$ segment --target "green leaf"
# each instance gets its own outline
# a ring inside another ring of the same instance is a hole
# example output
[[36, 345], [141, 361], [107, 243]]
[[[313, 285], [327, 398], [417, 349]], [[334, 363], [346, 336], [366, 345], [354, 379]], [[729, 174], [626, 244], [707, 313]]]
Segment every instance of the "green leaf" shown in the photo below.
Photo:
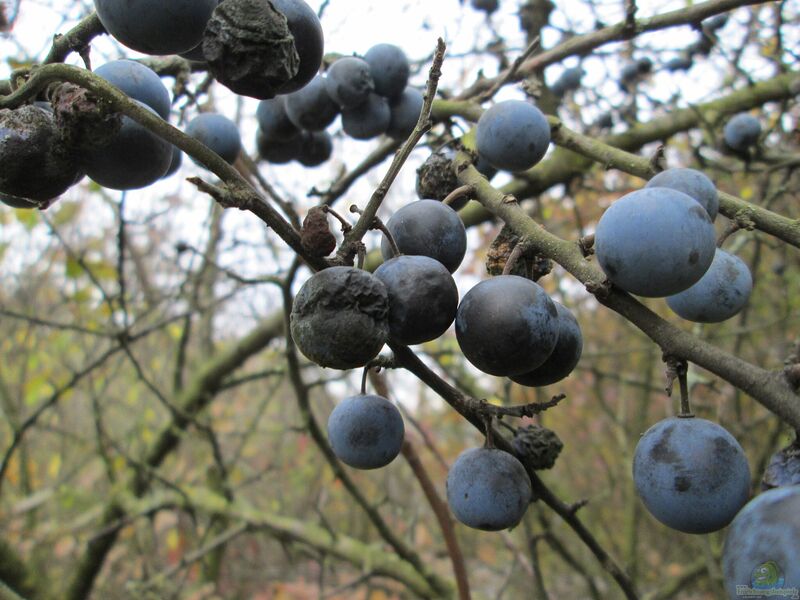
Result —
[[66, 259], [65, 268], [65, 274], [67, 278], [72, 279], [76, 279], [83, 273], [83, 269], [79, 262], [75, 259], [71, 257]]
[[14, 214], [18, 222], [19, 222], [30, 232], [35, 226], [39, 224], [40, 220], [39, 212], [37, 210], [23, 209], [14, 209]]

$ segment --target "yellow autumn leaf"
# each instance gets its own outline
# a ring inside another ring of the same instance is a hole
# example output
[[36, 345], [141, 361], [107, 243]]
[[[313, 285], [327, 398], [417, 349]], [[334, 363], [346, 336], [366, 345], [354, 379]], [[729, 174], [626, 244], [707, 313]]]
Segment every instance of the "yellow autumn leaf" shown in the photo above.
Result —
[[167, 532], [166, 538], [166, 543], [168, 550], [173, 551], [179, 550], [180, 542], [180, 532], [176, 529], [172, 529]]
[[146, 444], [150, 444], [154, 439], [154, 432], [149, 427], [144, 427], [141, 431], [141, 440]]
[[7, 480], [14, 486], [18, 485], [20, 476], [19, 462], [16, 454], [12, 454], [8, 464], [6, 475]]
[[47, 470], [48, 474], [51, 478], [56, 478], [61, 470], [62, 460], [60, 454], [54, 454], [49, 461]]

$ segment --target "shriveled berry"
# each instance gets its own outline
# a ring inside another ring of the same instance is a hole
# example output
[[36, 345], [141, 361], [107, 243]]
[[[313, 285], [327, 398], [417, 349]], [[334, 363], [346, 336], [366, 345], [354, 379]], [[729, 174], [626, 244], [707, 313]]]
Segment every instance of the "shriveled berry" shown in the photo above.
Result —
[[349, 369], [363, 366], [378, 354], [389, 337], [389, 306], [387, 289], [377, 277], [365, 271], [351, 267], [338, 266], [325, 269], [315, 274], [304, 284], [296, 295], [290, 317], [292, 338], [302, 353], [312, 361], [321, 366], [339, 369]]

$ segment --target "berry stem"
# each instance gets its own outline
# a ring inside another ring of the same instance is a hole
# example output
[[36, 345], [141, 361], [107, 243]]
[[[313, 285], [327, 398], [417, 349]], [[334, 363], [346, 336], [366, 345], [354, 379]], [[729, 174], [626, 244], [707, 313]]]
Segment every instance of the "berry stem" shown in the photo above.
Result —
[[495, 448], [494, 439], [493, 435], [494, 431], [492, 425], [494, 419], [492, 415], [484, 415], [485, 435], [485, 441], [484, 448], [491, 449]]
[[679, 383], [681, 399], [680, 400], [680, 410], [679, 417], [684, 417], [688, 418], [694, 416], [691, 410], [689, 399], [689, 394], [687, 378], [688, 367], [686, 361], [680, 361], [677, 372], [677, 376]]
[[371, 367], [369, 363], [363, 368], [362, 373], [361, 384], [360, 391], [361, 395], [366, 395], [366, 388], [367, 378], [369, 371]]
[[474, 192], [474, 186], [470, 185], [463, 185], [452, 190], [442, 201], [443, 204], [450, 206], [454, 202], [462, 197], [470, 195]]
[[[374, 217], [371, 229], [379, 230], [386, 238], [390, 246], [392, 252], [392, 256], [396, 257], [402, 254], [397, 244], [390, 231], [383, 221], [378, 216]], [[364, 212], [355, 205], [351, 205], [350, 211], [360, 215]]]
[[341, 231], [346, 234], [353, 226], [342, 216], [331, 207], [323, 204], [322, 209], [325, 213], [329, 214], [339, 221], [341, 225]]
[[516, 263], [526, 250], [526, 245], [523, 241], [519, 241], [514, 247], [512, 251], [509, 255], [503, 268], [502, 275], [510, 275]]

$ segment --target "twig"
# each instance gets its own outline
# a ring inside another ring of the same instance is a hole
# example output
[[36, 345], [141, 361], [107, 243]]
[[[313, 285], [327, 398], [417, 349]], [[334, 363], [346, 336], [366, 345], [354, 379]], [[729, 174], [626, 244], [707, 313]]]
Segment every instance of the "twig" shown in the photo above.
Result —
[[582, 237], [578, 240], [578, 244], [582, 254], [584, 257], [588, 257], [594, 254], [595, 234], [590, 234]]
[[467, 399], [466, 403], [470, 408], [487, 417], [502, 418], [507, 416], [520, 418], [525, 417], [531, 417], [558, 405], [566, 396], [564, 393], [553, 396], [550, 400], [543, 402], [536, 402], [523, 405], [509, 406], [497, 406], [489, 403], [484, 399], [479, 400], [471, 399]]
[[536, 50], [540, 48], [540, 37], [537, 35], [531, 42], [522, 54], [516, 58], [508, 70], [493, 84], [491, 88], [480, 94], [476, 100], [480, 105], [493, 97], [501, 88], [512, 80], [515, 76], [524, 62], [533, 55]]
[[423, 135], [431, 126], [430, 116], [432, 104], [436, 94], [446, 47], [444, 41], [439, 37], [435, 54], [429, 73], [423, 105], [417, 124], [407, 140], [401, 146], [397, 152], [385, 176], [371, 197], [359, 219], [350, 231], [345, 235], [345, 239], [336, 255], [338, 261], [342, 264], [351, 264], [354, 255], [357, 251], [358, 244], [366, 233], [372, 226], [375, 216], [389, 189], [411, 152]]
[[470, 600], [470, 594], [468, 578], [463, 556], [455, 534], [452, 520], [447, 506], [440, 498], [433, 483], [427, 473], [412, 443], [406, 439], [403, 443], [401, 451], [408, 464], [418, 481], [433, 511], [441, 529], [452, 564], [458, 590], [458, 596], [460, 600]]
[[340, 223], [341, 227], [341, 231], [344, 233], [348, 232], [353, 226], [341, 215], [331, 207], [327, 205], [323, 205], [322, 209], [325, 213], [329, 214], [335, 218]]
[[31, 315], [27, 315], [8, 309], [0, 307], [0, 316], [25, 321], [35, 325], [58, 330], [73, 331], [82, 334], [94, 336], [111, 338], [116, 336], [117, 332], [97, 330], [70, 323], [63, 323], [46, 319]]
[[84, 58], [87, 68], [91, 68], [88, 59], [88, 46], [93, 38], [106, 32], [96, 12], [93, 12], [84, 18], [72, 29], [68, 33], [55, 35], [51, 49], [43, 63], [62, 63], [71, 52], [77, 52]]
[[4, 583], [1, 579], [0, 582], [0, 600], [27, 600], [18, 594]]
[[515, 245], [513, 249], [509, 255], [503, 268], [502, 275], [507, 275], [511, 274], [517, 262], [525, 252], [527, 248], [523, 240], [519, 240]]
[[299, 230], [301, 226], [300, 219], [296, 212], [292, 203], [285, 200], [281, 197], [270, 183], [265, 179], [254, 160], [244, 151], [240, 153], [234, 166], [236, 167], [241, 166], [244, 171], [254, 177], [263, 191], [280, 207], [284, 214], [291, 223], [295, 229]]
[[72, 389], [85, 377], [90, 373], [101, 366], [111, 357], [122, 350], [123, 345], [117, 345], [108, 349], [81, 370], [73, 374], [66, 384], [58, 388], [44, 401], [14, 430], [11, 442], [0, 461], [0, 489], [1, 491], [7, 469], [15, 451], [21, 443], [26, 432], [35, 425], [43, 414], [58, 402], [68, 391]]
[[220, 547], [223, 546], [237, 537], [249, 531], [251, 525], [244, 523], [231, 528], [215, 537], [208, 542], [202, 547], [197, 549], [182, 556], [180, 560], [173, 566], [151, 577], [144, 585], [150, 587], [158, 585], [162, 582], [170, 579], [179, 572], [213, 552]]
[[637, 6], [635, 0], [625, 0], [625, 33], [630, 39], [636, 35], [636, 18]]
[[[372, 229], [380, 231], [386, 239], [390, 247], [392, 253], [392, 257], [397, 257], [402, 254], [391, 232], [385, 224], [379, 217], [375, 216], [371, 228]], [[356, 205], [350, 205], [350, 212], [357, 214], [363, 214], [363, 211], [359, 209]]]
[[[588, 55], [595, 49], [608, 43], [626, 40], [630, 26], [624, 21], [586, 34], [573, 37], [553, 48], [526, 60], [510, 79], [514, 81], [518, 81], [552, 64], [557, 63], [570, 56]], [[765, 3], [769, 0], [709, 0], [709, 1], [676, 10], [649, 18], [636, 20], [634, 26], [638, 33], [653, 31], [677, 26], [693, 24], [711, 16], [743, 6]], [[459, 95], [458, 99], [476, 98], [485, 90], [495, 85], [496, 80], [507, 77], [507, 71], [503, 71], [495, 79], [481, 78]]]

